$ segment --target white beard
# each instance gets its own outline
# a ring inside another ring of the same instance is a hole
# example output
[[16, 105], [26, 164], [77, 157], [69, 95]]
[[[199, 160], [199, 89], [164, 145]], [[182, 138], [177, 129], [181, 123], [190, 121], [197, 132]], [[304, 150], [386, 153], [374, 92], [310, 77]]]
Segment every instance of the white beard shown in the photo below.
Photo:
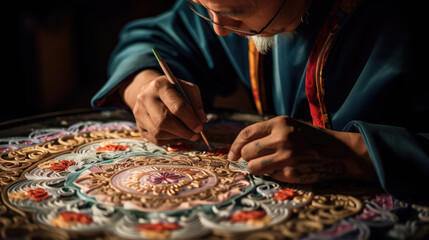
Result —
[[[250, 39], [254, 43], [256, 48], [260, 53], [265, 54], [269, 52], [274, 46], [275, 44], [275, 40], [274, 36], [271, 36], [267, 37], [255, 35], [256, 36], [247, 36], [246, 38]], [[278, 34], [286, 39], [291, 38], [295, 35], [295, 32], [284, 32], [282, 33]]]

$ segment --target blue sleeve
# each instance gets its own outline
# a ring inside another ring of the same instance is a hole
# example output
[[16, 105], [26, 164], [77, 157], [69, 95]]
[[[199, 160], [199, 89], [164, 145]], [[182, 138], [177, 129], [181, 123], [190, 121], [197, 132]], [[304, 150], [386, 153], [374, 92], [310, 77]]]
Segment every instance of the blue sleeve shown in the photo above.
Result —
[[428, 120], [429, 106], [427, 98], [429, 91], [426, 86], [427, 78], [424, 69], [420, 67], [419, 62], [426, 57], [421, 51], [427, 44], [421, 42], [421, 31], [411, 28], [415, 23], [402, 7], [405, 3], [397, 3], [387, 0], [369, 1], [350, 19], [349, 26], [343, 29], [341, 41], [337, 43], [331, 62], [329, 73], [330, 81], [326, 83], [328, 105], [332, 113], [332, 125], [335, 130], [351, 131], [360, 132], [364, 140], [371, 158], [380, 183], [385, 191], [400, 199], [408, 200], [427, 199], [428, 195], [425, 185], [429, 179], [429, 129]]
[[96, 94], [91, 101], [91, 105], [96, 108], [109, 108], [122, 106], [117, 91], [119, 85], [130, 76], [145, 69], [156, 69], [162, 72], [152, 52], [152, 48], [157, 48], [160, 54], [169, 65], [172, 71], [177, 77], [197, 84], [206, 94], [202, 96], [205, 104], [209, 104], [214, 94], [227, 95], [235, 89], [237, 77], [221, 43], [208, 22], [200, 18], [189, 9], [185, 1], [179, 0], [171, 10], [155, 17], [136, 20], [126, 25], [119, 35], [119, 41], [110, 58], [108, 68], [108, 81]]
[[371, 158], [380, 183], [386, 192], [400, 199], [417, 200], [427, 200], [428, 197], [427, 184], [429, 177], [429, 133], [415, 133], [406, 128], [369, 123], [361, 121], [353, 121], [345, 127], [346, 131], [360, 132], [366, 145]]

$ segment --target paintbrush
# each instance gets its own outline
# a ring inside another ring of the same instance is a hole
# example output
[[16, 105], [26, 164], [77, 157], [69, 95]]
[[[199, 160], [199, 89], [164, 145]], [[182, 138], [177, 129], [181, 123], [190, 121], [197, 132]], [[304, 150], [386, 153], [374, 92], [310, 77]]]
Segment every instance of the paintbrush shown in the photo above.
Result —
[[[190, 101], [186, 94], [172, 72], [171, 71], [167, 64], [163, 59], [155, 48], [151, 48], [162, 69], [164, 73], [167, 77], [170, 82], [176, 89], [185, 100], [188, 104], [192, 106]], [[201, 130], [200, 134], [204, 141], [210, 151], [212, 150], [212, 148], [207, 139], [203, 130], [202, 132]]]

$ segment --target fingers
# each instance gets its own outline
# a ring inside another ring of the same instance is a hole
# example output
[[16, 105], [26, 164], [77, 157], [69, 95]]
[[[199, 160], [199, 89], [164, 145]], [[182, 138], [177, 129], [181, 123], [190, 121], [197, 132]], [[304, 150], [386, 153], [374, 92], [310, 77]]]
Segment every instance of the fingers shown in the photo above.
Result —
[[346, 176], [350, 176], [350, 167], [348, 154], [344, 154], [343, 145], [333, 144], [336, 139], [326, 132], [286, 116], [280, 116], [263, 122], [252, 125], [242, 130], [232, 145], [228, 158], [231, 160], [236, 160], [241, 157], [248, 162], [248, 169], [251, 174], [256, 175], [260, 175], [267, 174], [278, 180], [294, 183], [311, 183], [339, 178]]
[[274, 148], [276, 147], [271, 144], [271, 139], [268, 137], [262, 137], [264, 138], [257, 139], [254, 141], [248, 143], [242, 147], [241, 152], [241, 156], [244, 160], [248, 161], [252, 160], [275, 153], [278, 149]]
[[[243, 129], [239, 134], [231, 146], [228, 156], [228, 160], [234, 161], [238, 160], [242, 155], [243, 151], [243, 147], [247, 144], [257, 139], [259, 139], [269, 135], [271, 132], [271, 126], [266, 122], [261, 122], [249, 126]], [[252, 156], [252, 150], [254, 150], [258, 151], [256, 144], [254, 144], [253, 149], [250, 149], [253, 147], [247, 147], [249, 151], [244, 151]]]
[[153, 124], [147, 112], [143, 112], [139, 114], [139, 118], [136, 118], [136, 124], [139, 131], [142, 136], [143, 137], [147, 140], [157, 145], [164, 145], [168, 143], [172, 140], [177, 138], [177, 136], [173, 134], [163, 131], [154, 132], [156, 128]]
[[248, 166], [248, 170], [251, 174], [256, 175], [271, 174], [279, 169], [283, 169], [285, 162], [279, 159], [276, 154], [270, 154], [262, 157], [256, 158], [249, 161]]
[[314, 169], [318, 167], [316, 163], [306, 162], [294, 165], [290, 165], [283, 161], [278, 160], [277, 156], [273, 155], [269, 155], [256, 159], [254, 159], [248, 163], [248, 169], [250, 173], [257, 176], [260, 175], [268, 175], [273, 178], [282, 182], [297, 183], [305, 184], [312, 183], [322, 180], [327, 180], [332, 179], [338, 177], [334, 174], [330, 174], [325, 172], [320, 172]]
[[[164, 140], [156, 138], [145, 129], [142, 126], [142, 125], [137, 122], [137, 127], [140, 133], [144, 139], [153, 143], [159, 146], [165, 145], [169, 143], [172, 140], [177, 138], [177, 136], [164, 132], [166, 136], [164, 136], [165, 139], [169, 139], [168, 140]], [[170, 137], [167, 137], [167, 135], [170, 135]]]
[[199, 89], [196, 85], [190, 83], [184, 84], [186, 90], [191, 103], [193, 103], [196, 108], [200, 109], [197, 115], [193, 108], [194, 107], [189, 104], [168, 80], [165, 76], [161, 76], [146, 85], [143, 89], [143, 91], [138, 94], [137, 101], [133, 110], [136, 121], [138, 123], [140, 132], [150, 141], [158, 144], [167, 140], [178, 139], [182, 138], [194, 141], [199, 138], [199, 133], [203, 130], [203, 125], [201, 119], [206, 120], [205, 114], [203, 110]]
[[[192, 106], [193, 105], [188, 104], [185, 100], [180, 94], [174, 87], [174, 86], [168, 83], [164, 83], [165, 85], [159, 91], [159, 97], [161, 101], [166, 107], [173, 116], [183, 123], [183, 127], [182, 125], [181, 128], [185, 127], [194, 132], [195, 133], [200, 133], [203, 129], [202, 121], [200, 119], [196, 114]], [[200, 102], [195, 104], [202, 106], [201, 99], [199, 96], [199, 91], [197, 87], [194, 87], [192, 90], [187, 86], [188, 95], [190, 102], [194, 101]], [[176, 124], [174, 126], [170, 126], [170, 130], [172, 130], [171, 127], [181, 127]], [[189, 95], [193, 96], [191, 99]], [[196, 101], [195, 98], [200, 99]], [[198, 94], [198, 97], [194, 96]], [[169, 127], [169, 124], [165, 125]], [[184, 134], [179, 136], [185, 136]]]
[[271, 177], [280, 181], [292, 183], [308, 184], [317, 182], [326, 181], [334, 179], [343, 178], [348, 175], [346, 172], [346, 167], [344, 161], [337, 161], [326, 160], [322, 161], [309, 161], [296, 165], [291, 166], [287, 165], [282, 167], [275, 170], [271, 173], [268, 173]]
[[163, 135], [161, 135], [162, 132], [166, 132], [171, 134], [175, 136], [175, 138], [184, 138], [193, 141], [197, 140], [200, 136], [198, 134], [192, 131], [182, 122], [171, 113], [167, 106], [163, 104], [160, 100], [154, 99], [148, 99], [146, 107], [147, 111], [150, 121], [147, 121], [146, 130], [156, 138], [159, 139], [165, 139]]

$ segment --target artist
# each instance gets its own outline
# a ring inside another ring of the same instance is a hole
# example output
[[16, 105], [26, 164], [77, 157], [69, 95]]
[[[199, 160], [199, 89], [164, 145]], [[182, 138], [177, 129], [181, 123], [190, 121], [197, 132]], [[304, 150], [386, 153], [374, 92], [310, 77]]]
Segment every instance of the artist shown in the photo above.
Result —
[[[204, 109], [210, 109], [215, 95], [227, 95], [232, 93], [240, 80], [251, 90], [257, 110], [261, 113], [272, 113], [279, 117], [249, 126], [238, 135], [229, 152], [229, 159], [236, 160], [242, 158], [247, 161], [250, 173], [257, 175], [266, 174], [281, 181], [296, 183], [312, 183], [325, 180], [347, 178], [379, 182], [385, 191], [399, 198], [424, 199], [429, 172], [429, 139], [427, 119], [429, 115], [429, 89], [422, 86], [427, 79], [418, 75], [416, 55], [417, 44], [412, 21], [396, 1], [384, 0], [200, 0], [179, 0], [171, 10], [157, 17], [138, 20], [127, 25], [120, 34], [120, 40], [110, 59], [108, 83], [93, 97], [92, 104], [96, 108], [123, 107], [133, 111], [139, 130], [144, 137], [157, 144], [161, 145], [178, 138], [197, 140], [207, 118]], [[191, 102], [187, 104], [164, 75], [152, 51], [155, 46], [181, 83]]]

